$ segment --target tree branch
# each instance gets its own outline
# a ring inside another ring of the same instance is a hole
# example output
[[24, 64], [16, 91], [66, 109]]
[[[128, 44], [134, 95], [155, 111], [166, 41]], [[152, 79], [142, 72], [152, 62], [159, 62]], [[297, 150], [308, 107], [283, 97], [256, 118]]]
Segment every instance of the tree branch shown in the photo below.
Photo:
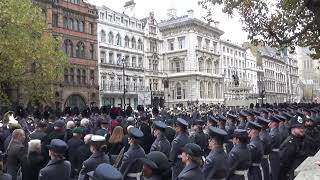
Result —
[[299, 32], [294, 34], [294, 35], [287, 39], [280, 39], [275, 32], [274, 33], [272, 29], [270, 25], [270, 23], [267, 28], [268, 30], [269, 35], [275, 38], [276, 40], [279, 44], [280, 45], [288, 44], [292, 42], [295, 39], [300, 36], [304, 34], [311, 28], [312, 28], [315, 23], [315, 20], [313, 20], [313, 21], [309, 23]]

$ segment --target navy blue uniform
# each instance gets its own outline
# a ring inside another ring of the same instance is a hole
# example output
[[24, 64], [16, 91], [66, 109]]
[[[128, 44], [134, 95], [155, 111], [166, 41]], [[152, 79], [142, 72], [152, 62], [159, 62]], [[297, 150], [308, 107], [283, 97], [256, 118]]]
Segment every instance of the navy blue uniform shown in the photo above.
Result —
[[251, 157], [252, 163], [249, 169], [248, 176], [249, 180], [262, 180], [263, 174], [263, 170], [261, 164], [262, 159], [264, 154], [263, 151], [263, 145], [259, 137], [254, 137], [256, 138], [251, 139], [250, 144], [249, 142], [248, 147], [251, 153]]
[[[134, 144], [136, 145], [131, 145], [126, 153], [124, 153], [124, 155], [120, 169], [120, 171], [123, 175], [125, 180], [134, 180], [137, 178], [132, 177], [131, 174], [136, 173], [141, 173], [142, 169], [142, 163], [140, 163], [137, 159], [146, 157], [145, 156], [145, 153], [143, 149], [140, 145]], [[140, 175], [141, 177], [141, 174]]]
[[157, 137], [155, 141], [153, 143], [151, 147], [150, 152], [155, 151], [159, 151], [163, 153], [168, 157], [169, 157], [169, 155], [171, 147], [170, 143], [166, 137], [162, 132], [159, 137]]
[[213, 149], [206, 158], [203, 166], [202, 171], [206, 180], [218, 179], [222, 179], [227, 177], [228, 172], [228, 168], [229, 168], [227, 160], [227, 156], [222, 147], [218, 147], [214, 149]]
[[262, 142], [264, 150], [264, 155], [262, 160], [261, 163], [263, 170], [264, 180], [270, 180], [271, 176], [270, 162], [269, 158], [269, 154], [270, 154], [272, 150], [271, 143], [272, 140], [271, 137], [266, 130], [261, 130], [259, 134], [259, 136]]
[[280, 148], [281, 140], [281, 136], [279, 132], [278, 128], [274, 128], [272, 129], [271, 129], [269, 134], [270, 134], [272, 140], [271, 143], [272, 150], [269, 156], [270, 161], [271, 171], [272, 180], [278, 180], [280, 165], [279, 148]]
[[189, 143], [189, 138], [187, 134], [185, 133], [179, 133], [175, 138], [172, 143], [172, 146], [170, 151], [169, 160], [173, 165], [172, 168], [172, 179], [175, 180], [178, 175], [179, 175], [182, 170], [184, 166], [184, 164], [182, 163], [180, 158], [177, 156], [181, 154], [181, 149], [185, 144]]
[[68, 180], [70, 179], [71, 171], [71, 165], [69, 161], [61, 160], [50, 160], [48, 164], [44, 168], [40, 170], [39, 175], [39, 180]]
[[203, 174], [200, 169], [198, 165], [196, 163], [192, 163], [190, 164], [185, 166], [183, 170], [181, 172], [176, 179], [177, 180], [205, 180]]
[[230, 165], [229, 178], [227, 179], [232, 180], [244, 180], [247, 175], [248, 170], [251, 164], [251, 155], [249, 150], [246, 144], [236, 144], [232, 149], [228, 155], [228, 164]]
[[93, 153], [88, 159], [83, 162], [82, 168], [79, 175], [79, 180], [87, 180], [88, 178], [87, 173], [91, 171], [94, 171], [97, 167], [99, 165], [103, 163], [105, 163], [110, 164], [110, 160], [108, 156], [105, 153], [101, 152], [95, 152], [97, 153]]

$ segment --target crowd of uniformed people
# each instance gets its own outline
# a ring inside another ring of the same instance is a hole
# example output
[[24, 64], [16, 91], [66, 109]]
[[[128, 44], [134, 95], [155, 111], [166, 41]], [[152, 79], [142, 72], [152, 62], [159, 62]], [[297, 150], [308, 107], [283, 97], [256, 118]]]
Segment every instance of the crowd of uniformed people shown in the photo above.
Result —
[[124, 110], [120, 108], [107, 106], [87, 108], [81, 111], [77, 108], [66, 107], [63, 112], [53, 111], [50, 107], [25, 109], [19, 106], [12, 111], [7, 111], [3, 116], [0, 126], [0, 180], [122, 180], [259, 180], [289, 180], [294, 178], [294, 169], [300, 165], [307, 157], [315, 155], [320, 147], [320, 105], [312, 103], [290, 104], [266, 104], [247, 107], [227, 107], [212, 105], [170, 108], [146, 108], [140, 105], [134, 110], [129, 106]]

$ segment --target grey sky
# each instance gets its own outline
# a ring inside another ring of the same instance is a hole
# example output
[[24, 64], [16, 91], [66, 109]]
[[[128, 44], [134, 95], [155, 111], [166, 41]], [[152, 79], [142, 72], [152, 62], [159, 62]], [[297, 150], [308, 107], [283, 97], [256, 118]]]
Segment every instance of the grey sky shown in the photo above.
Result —
[[[167, 9], [174, 7], [177, 11], [178, 16], [181, 16], [187, 14], [187, 10], [193, 9], [196, 17], [201, 18], [206, 12], [197, 4], [198, 0], [135, 0], [136, 6], [136, 14], [137, 18], [143, 18], [148, 16], [149, 12], [154, 11], [155, 17], [158, 21], [166, 18]], [[243, 32], [240, 20], [237, 17], [233, 18], [229, 18], [228, 15], [222, 13], [219, 7], [214, 14], [216, 20], [220, 22], [219, 28], [225, 32], [222, 39], [230, 39], [232, 42], [239, 43], [245, 42], [247, 39], [247, 33]], [[114, 10], [119, 12], [123, 12], [123, 6], [127, 0], [87, 0], [91, 3], [99, 6], [104, 5]]]

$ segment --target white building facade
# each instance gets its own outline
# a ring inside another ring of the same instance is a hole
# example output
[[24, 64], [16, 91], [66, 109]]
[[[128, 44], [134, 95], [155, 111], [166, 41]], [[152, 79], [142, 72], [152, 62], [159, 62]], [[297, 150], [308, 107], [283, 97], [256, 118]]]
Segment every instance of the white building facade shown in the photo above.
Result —
[[164, 87], [165, 73], [163, 67], [162, 45], [162, 41], [160, 31], [158, 26], [158, 22], [155, 20], [154, 13], [150, 12], [148, 17], [141, 20], [143, 22], [144, 36], [144, 52], [145, 74], [145, 85], [148, 86], [151, 93], [151, 106], [157, 106], [163, 107], [165, 104]]
[[[149, 90], [145, 86], [144, 63], [144, 37], [143, 22], [133, 17], [128, 16], [125, 14], [116, 12], [104, 6], [102, 7], [98, 7], [99, 20], [98, 18], [98, 56], [99, 64], [98, 62], [100, 89], [100, 105], [107, 105], [124, 107], [125, 104], [134, 107], [138, 106], [138, 94]], [[132, 8], [134, 8], [135, 3], [127, 4], [130, 9], [130, 12], [133, 12]]]
[[168, 80], [168, 87], [165, 91], [167, 102], [170, 107], [184, 105], [208, 103], [223, 103], [223, 77], [221, 74], [220, 49], [219, 47], [220, 37], [224, 32], [216, 27], [213, 27], [193, 17], [193, 10], [188, 11], [188, 15], [181, 17], [176, 17], [171, 8], [169, 15], [172, 15], [170, 19], [159, 23], [159, 26], [163, 41], [163, 67], [165, 75]]

